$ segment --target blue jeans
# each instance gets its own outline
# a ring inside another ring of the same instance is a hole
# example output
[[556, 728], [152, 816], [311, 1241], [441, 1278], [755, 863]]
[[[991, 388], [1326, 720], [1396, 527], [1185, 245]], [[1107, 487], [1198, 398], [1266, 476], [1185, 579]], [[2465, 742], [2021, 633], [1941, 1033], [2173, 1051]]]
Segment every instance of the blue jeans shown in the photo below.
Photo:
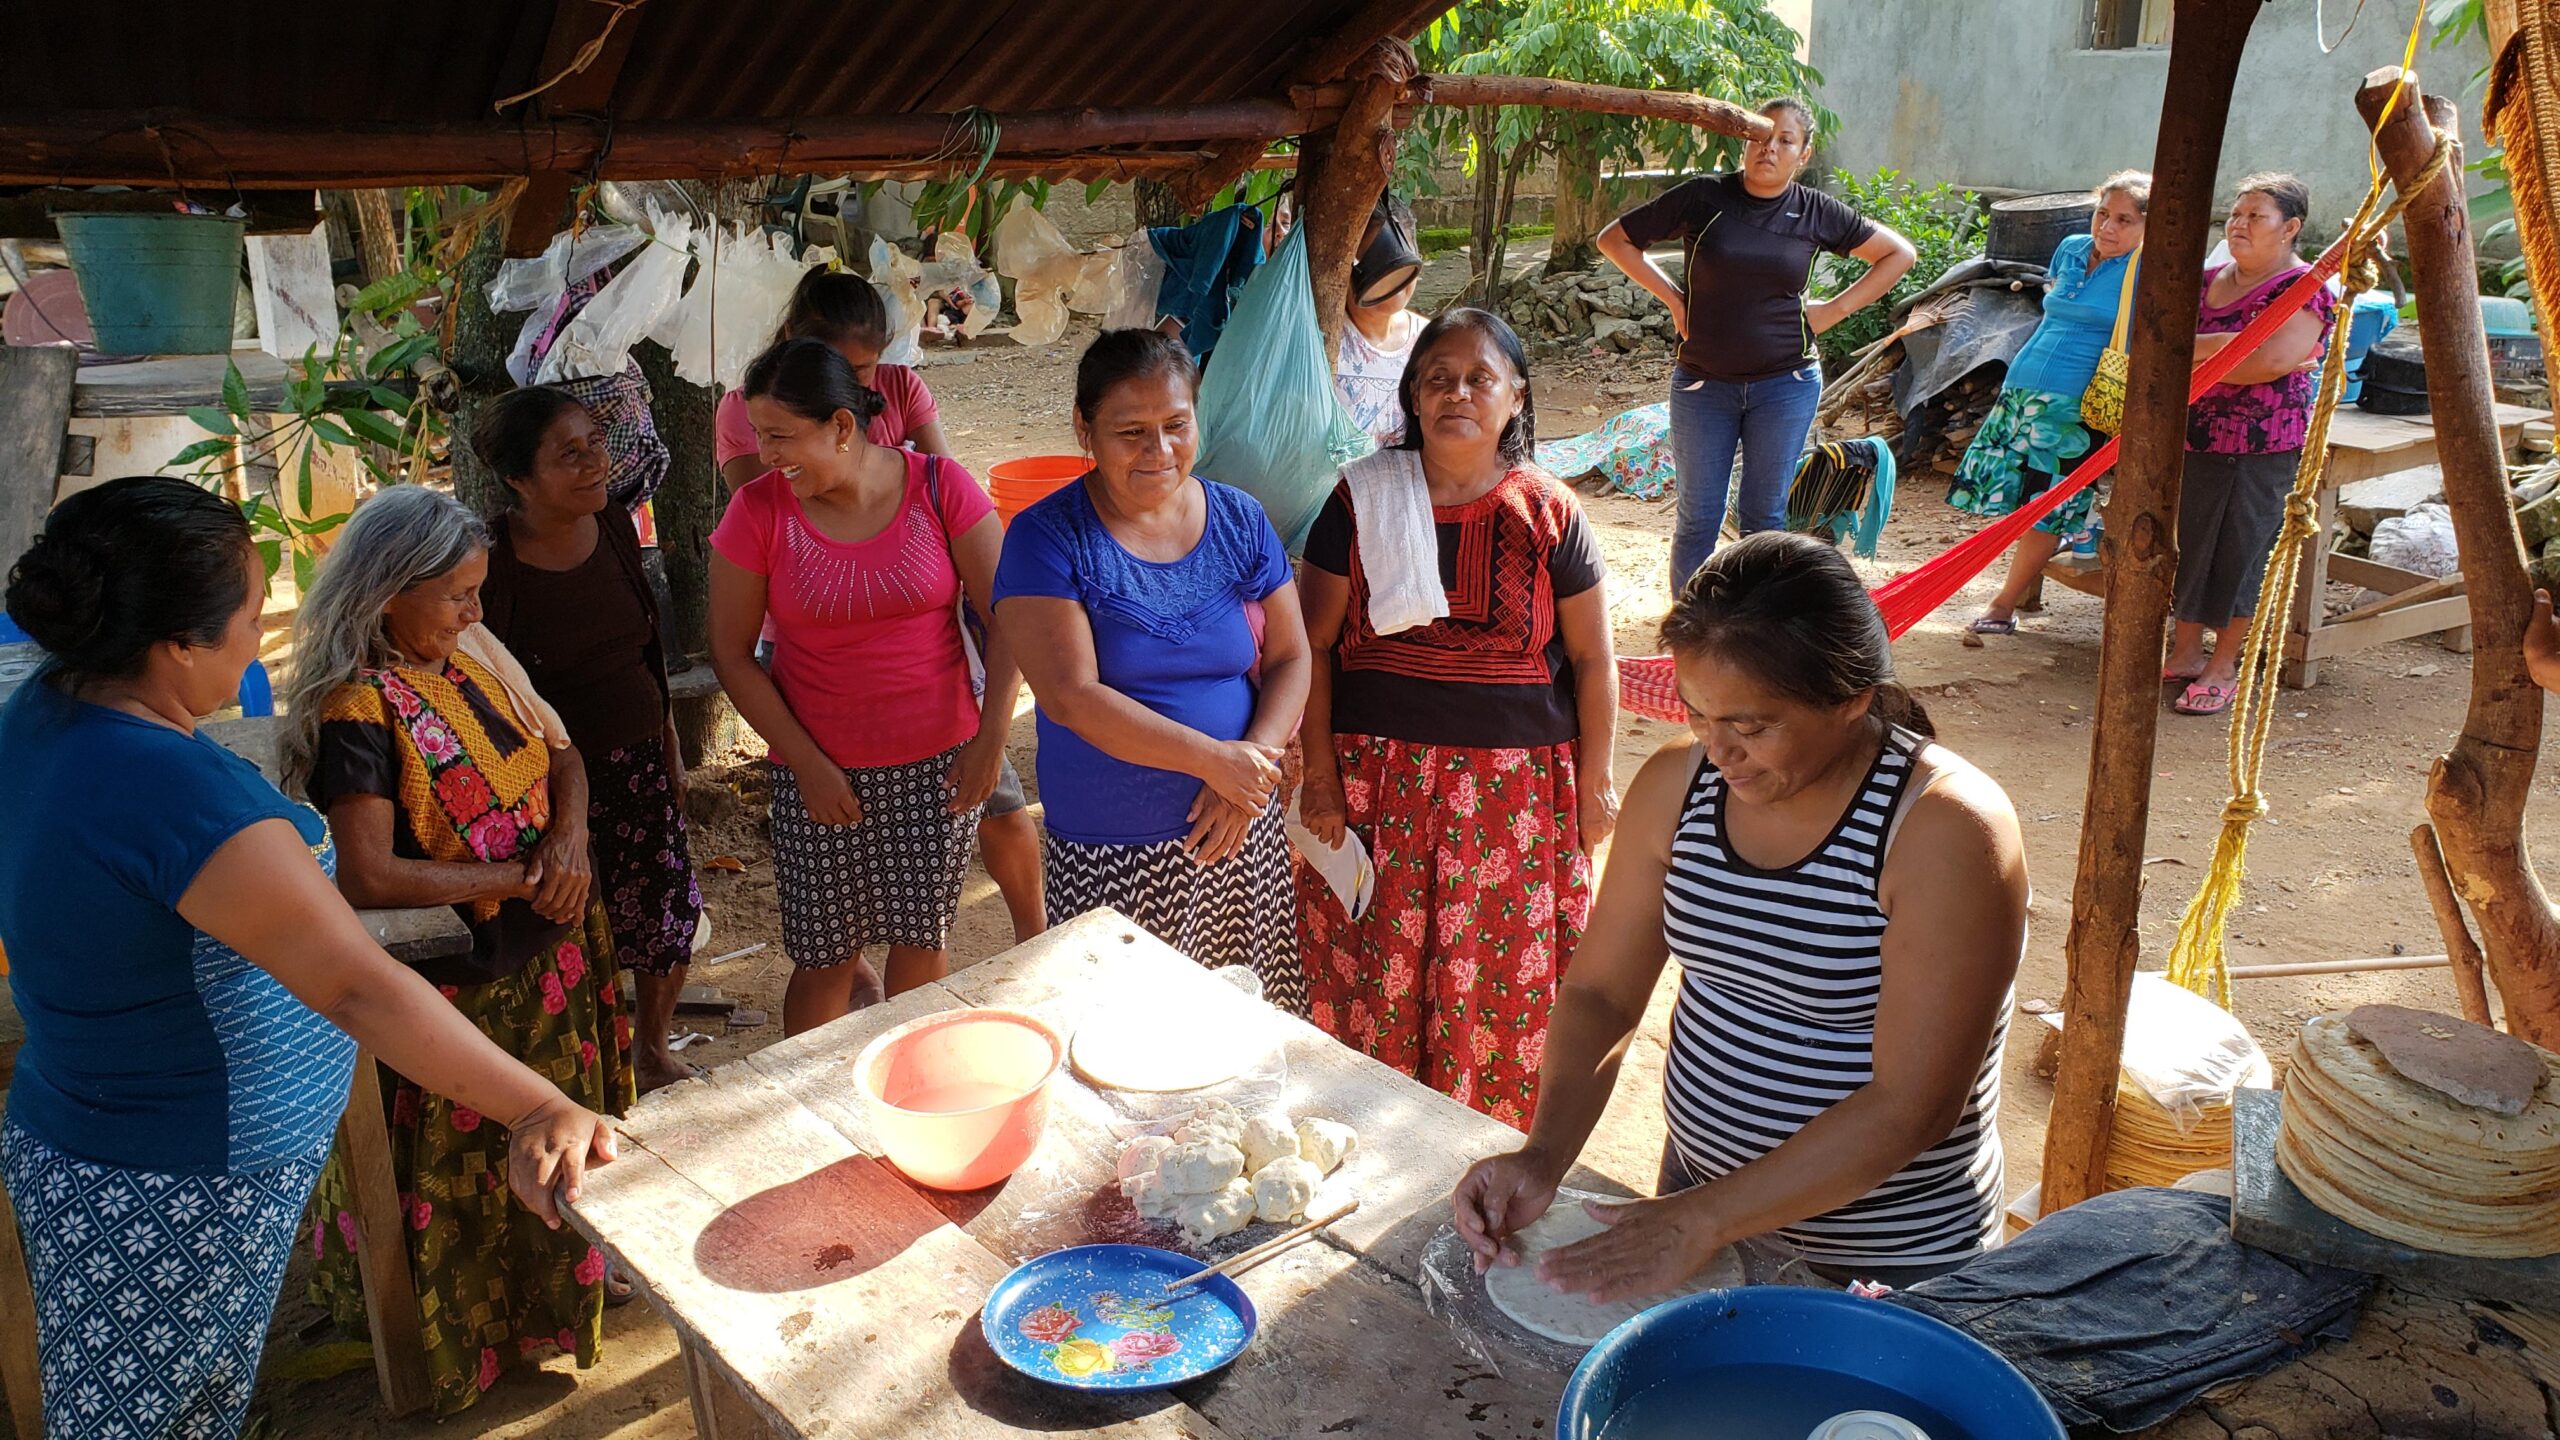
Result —
[[1809, 363], [1799, 370], [1763, 380], [1735, 383], [1700, 378], [1675, 368], [1669, 404], [1669, 437], [1678, 480], [1671, 586], [1675, 596], [1714, 550], [1721, 532], [1737, 447], [1743, 456], [1739, 529], [1745, 534], [1783, 528], [1786, 496], [1812, 425], [1822, 389], [1819, 363]]

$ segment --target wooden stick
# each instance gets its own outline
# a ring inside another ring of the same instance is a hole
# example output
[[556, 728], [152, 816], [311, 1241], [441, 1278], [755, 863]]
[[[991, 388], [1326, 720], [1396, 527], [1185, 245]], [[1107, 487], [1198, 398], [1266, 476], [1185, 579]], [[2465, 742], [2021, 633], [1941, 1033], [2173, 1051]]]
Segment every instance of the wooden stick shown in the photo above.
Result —
[[2467, 581], [2458, 573], [2432, 579], [2327, 619], [2323, 623], [2324, 629], [2387, 613], [2421, 601], [2449, 596], [2461, 591]]
[[2204, 258], [2216, 175], [2242, 51], [2259, 6], [2178, 0], [2153, 166], [2162, 223], [2147, 234], [2146, 260], [2135, 297], [2121, 469], [2106, 514], [2104, 622], [2089, 774], [2066, 950], [2065, 1027], [2043, 1157], [2043, 1213], [2054, 1213], [2102, 1191], [2139, 937], [2137, 928], [2160, 699], [2157, 678], [2176, 567], [2175, 523], [2186, 434], [2186, 398], [2197, 310], [2194, 281]]
[[2455, 985], [2464, 1018], [2483, 1025], [2492, 1024], [2486, 994], [2482, 953], [2472, 936], [2451, 883], [2438, 839], [2432, 825], [2423, 822], [2413, 829], [2410, 839], [2422, 885], [2451, 958]]
[[2419, 955], [2230, 966], [2228, 974], [2234, 980], [2444, 968], [2451, 963], [2446, 954]]
[[1166, 1283], [1165, 1290], [1169, 1292], [1190, 1286], [1217, 1274], [1231, 1278], [1254, 1268], [1310, 1237], [1316, 1232], [1347, 1217], [1359, 1209], [1360, 1202], [1355, 1198], [1327, 1215], [1306, 1221], [1274, 1238], [1240, 1253], [1228, 1260]]

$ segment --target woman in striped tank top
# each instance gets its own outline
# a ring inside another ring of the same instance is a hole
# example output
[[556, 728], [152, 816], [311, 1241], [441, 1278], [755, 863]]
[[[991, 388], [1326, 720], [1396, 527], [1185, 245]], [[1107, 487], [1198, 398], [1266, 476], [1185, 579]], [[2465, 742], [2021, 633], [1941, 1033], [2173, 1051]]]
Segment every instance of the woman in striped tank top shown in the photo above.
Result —
[[1626, 1049], [1667, 960], [1684, 972], [1664, 1070], [1669, 1135], [1659, 1199], [1591, 1207], [1608, 1231], [1542, 1258], [1542, 1275], [1559, 1288], [1608, 1300], [1673, 1290], [1729, 1243], [1770, 1233], [1798, 1248], [1818, 1273], [1907, 1284], [1960, 1266], [1996, 1240], [2003, 1195], [1997, 1116], [2007, 1001], [2023, 945], [2028, 888], [2018, 824], [2004, 792], [1983, 773], [1932, 742], [1926, 713], [1894, 679], [1885, 626], [1854, 571], [1832, 546], [1771, 531], [1719, 550], [1682, 591], [1663, 627], [1695, 739], [1657, 752], [1632, 785], [1592, 919], [1555, 1009], [1543, 1058], [1541, 1103], [1523, 1149], [1477, 1163], [1455, 1193], [1456, 1225], [1484, 1266], [1509, 1260], [1503, 1241], [1544, 1213], [1607, 1103]]

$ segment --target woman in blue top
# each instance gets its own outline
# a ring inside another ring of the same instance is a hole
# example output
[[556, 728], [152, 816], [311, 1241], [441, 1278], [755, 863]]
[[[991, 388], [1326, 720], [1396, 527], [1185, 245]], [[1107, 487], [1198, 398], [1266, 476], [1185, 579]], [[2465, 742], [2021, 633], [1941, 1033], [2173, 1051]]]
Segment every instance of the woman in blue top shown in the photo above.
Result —
[[197, 731], [196, 720], [229, 701], [258, 649], [265, 574], [238, 507], [177, 478], [135, 476], [66, 499], [8, 577], [7, 613], [53, 657], [0, 711], [0, 933], [25, 1029], [0, 1149], [33, 1283], [48, 1435], [236, 1436], [289, 1252], [345, 1103], [358, 1043], [400, 1072], [508, 1124], [508, 1179], [518, 1196], [555, 1228], [586, 1167], [613, 1158], [607, 1126], [481, 1036], [435, 989], [382, 951], [333, 886], [331, 838], [317, 813], [284, 797], [252, 766]]
[[1180, 344], [1152, 330], [1104, 332], [1079, 362], [1073, 424], [1094, 469], [1015, 518], [995, 578], [996, 617], [1038, 702], [1038, 780], [1045, 811], [1044, 873], [1051, 923], [1110, 905], [1206, 967], [1251, 964], [1273, 1002], [1304, 1015], [1278, 758], [1299, 724], [1309, 681], [1309, 659], [1297, 592], [1284, 548], [1259, 504], [1241, 491], [1194, 477], [1197, 373]]
[[[2003, 388], [1960, 462], [1948, 503], [1980, 515], [2005, 515], [2039, 495], [2105, 438], [2082, 423], [2079, 406], [2112, 335], [2120, 304], [2126, 302], [2146, 223], [2150, 175], [2129, 169], [2108, 177], [2095, 192], [2090, 234], [2064, 238], [2050, 262], [2043, 319], [2009, 367]], [[2094, 485], [2061, 505], [2018, 540], [2004, 586], [1969, 629], [1982, 634], [2014, 634], [2016, 609], [2026, 601], [2063, 538], [2088, 528], [2097, 499]]]

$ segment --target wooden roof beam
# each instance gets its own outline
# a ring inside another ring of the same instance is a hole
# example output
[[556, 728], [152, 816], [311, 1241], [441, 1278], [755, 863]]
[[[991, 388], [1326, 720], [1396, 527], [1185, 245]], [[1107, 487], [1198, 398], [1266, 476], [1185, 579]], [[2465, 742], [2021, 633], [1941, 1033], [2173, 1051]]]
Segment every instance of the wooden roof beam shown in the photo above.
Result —
[[[646, 4], [631, 4], [627, 10], [603, 0], [560, 0], [536, 74], [549, 82], [521, 103], [520, 117], [531, 119], [566, 117], [607, 118], [622, 67], [647, 12]], [[558, 227], [577, 175], [566, 169], [545, 169], [534, 172], [510, 214], [502, 252], [511, 258], [542, 254]]]
[[[548, 171], [610, 179], [710, 178], [805, 171], [833, 173], [900, 161], [920, 161], [946, 153], [958, 117], [941, 114], [605, 124], [598, 120], [564, 117], [473, 125], [354, 125], [320, 128], [306, 122], [257, 120], [183, 113], [70, 112], [44, 115], [0, 114], [0, 184], [184, 184], [262, 189], [475, 183]], [[1277, 100], [1245, 100], [1187, 106], [1047, 111], [997, 117], [1000, 154], [1072, 154], [1125, 146], [1275, 139], [1333, 125], [1340, 112]]]
[[[1406, 103], [1465, 107], [1515, 105], [1635, 116], [1681, 123], [1746, 140], [1762, 138], [1772, 129], [1769, 119], [1731, 103], [1686, 92], [1649, 90], [1524, 76], [1439, 74], [1418, 76], [1407, 89]], [[1302, 107], [1338, 110], [1349, 102], [1352, 87], [1345, 83], [1292, 87], [1291, 96]]]

